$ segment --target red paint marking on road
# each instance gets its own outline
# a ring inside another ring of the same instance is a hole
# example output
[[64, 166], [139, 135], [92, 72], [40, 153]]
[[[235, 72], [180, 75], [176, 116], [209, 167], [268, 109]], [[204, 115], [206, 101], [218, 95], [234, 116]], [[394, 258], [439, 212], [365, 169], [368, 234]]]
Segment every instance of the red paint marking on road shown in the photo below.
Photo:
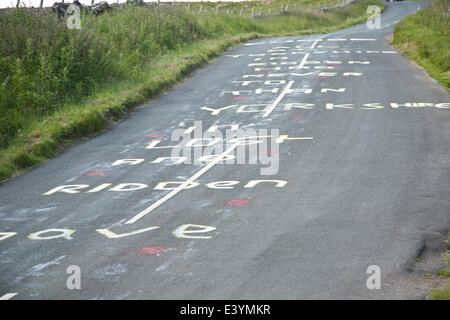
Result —
[[260, 73], [267, 74], [265, 73], [270, 73], [273, 71], [269, 70], [265, 70], [261, 71], [257, 71]]
[[145, 137], [147, 138], [157, 138], [161, 136], [162, 135], [156, 134], [152, 135], [149, 135]]
[[295, 115], [290, 118], [296, 119], [299, 119], [305, 117], [300, 115], [299, 115]]
[[238, 206], [248, 204], [252, 202], [252, 200], [248, 199], [232, 199], [234, 200], [229, 200], [225, 202], [225, 205], [234, 206]]
[[325, 65], [332, 66], [339, 66], [339, 64], [336, 64], [328, 63]]
[[324, 76], [317, 76], [317, 78], [322, 79], [328, 79], [328, 77]]
[[233, 97], [232, 100], [241, 100], [250, 99], [248, 97]]
[[157, 246], [155, 247], [144, 247], [137, 250], [136, 251], [138, 254], [145, 255], [157, 254], [165, 251], [167, 249], [163, 247], [159, 247]]
[[273, 150], [268, 150], [263, 153], [268, 154], [274, 154], [279, 153], [279, 151]]
[[83, 175], [85, 176], [93, 176], [104, 175], [105, 173], [105, 171], [91, 171], [93, 172], [88, 172]]

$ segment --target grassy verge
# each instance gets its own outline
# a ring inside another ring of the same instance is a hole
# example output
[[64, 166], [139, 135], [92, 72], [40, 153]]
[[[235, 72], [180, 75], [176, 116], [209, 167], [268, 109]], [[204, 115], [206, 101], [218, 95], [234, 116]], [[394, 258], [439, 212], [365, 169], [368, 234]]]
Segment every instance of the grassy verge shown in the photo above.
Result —
[[[432, 300], [450, 300], [450, 282], [448, 279], [450, 276], [450, 251], [446, 249], [446, 252], [442, 253], [442, 256], [444, 260], [445, 260], [447, 264], [447, 268], [440, 270], [437, 272], [440, 277], [446, 280], [443, 286], [443, 288], [439, 289], [435, 289], [431, 291], [430, 298]], [[450, 242], [446, 240], [447, 246], [449, 249], [450, 247]]]
[[[54, 14], [44, 11], [16, 10], [4, 10], [0, 12], [0, 182], [46, 160], [68, 145], [102, 131], [133, 111], [134, 107], [158, 94], [178, 81], [195, 68], [224, 53], [226, 49], [253, 38], [260, 37], [294, 35], [329, 32], [363, 22], [367, 17], [366, 9], [371, 4], [383, 5], [377, 0], [361, 0], [349, 6], [330, 9], [326, 11], [292, 10], [297, 1], [291, 0], [289, 13], [255, 19], [241, 14], [239, 8], [251, 9], [249, 4], [233, 4], [226, 15], [212, 11], [199, 14], [197, 10], [188, 11], [184, 8], [129, 7], [96, 17], [86, 15], [82, 17], [81, 30], [70, 30]], [[297, 0], [303, 7], [307, 6], [309, 0]], [[278, 7], [281, 2], [271, 2], [269, 6]]]
[[430, 75], [441, 83], [445, 88], [450, 89], [450, 16], [447, 12], [450, 7], [450, 0], [434, 0], [433, 4], [419, 12], [406, 18], [398, 23], [394, 31], [394, 35], [393, 44], [410, 58], [424, 68]]

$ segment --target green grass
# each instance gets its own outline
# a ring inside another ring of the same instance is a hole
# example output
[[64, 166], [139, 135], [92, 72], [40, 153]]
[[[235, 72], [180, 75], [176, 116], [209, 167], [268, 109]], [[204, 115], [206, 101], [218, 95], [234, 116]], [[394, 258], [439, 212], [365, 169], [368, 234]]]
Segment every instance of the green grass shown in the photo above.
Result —
[[450, 300], [450, 283], [447, 284], [443, 287], [445, 288], [433, 290], [430, 296], [430, 299], [433, 300]]
[[421, 11], [402, 20], [395, 28], [394, 33], [393, 44], [410, 58], [424, 68], [431, 76], [439, 81], [445, 88], [450, 89], [450, 16], [444, 14], [450, 6], [450, 0], [434, 0], [433, 4]]
[[[140, 8], [132, 6], [97, 17], [86, 15], [82, 16], [82, 30], [71, 30], [51, 12], [39, 10], [0, 10], [0, 182], [53, 156], [67, 145], [101, 132], [131, 112], [139, 104], [157, 95], [177, 82], [195, 68], [224, 53], [226, 49], [253, 38], [330, 32], [365, 21], [367, 7], [372, 4], [383, 5], [377, 0], [361, 0], [349, 6], [321, 11], [298, 10], [298, 3], [304, 8], [309, 2], [317, 5], [317, 1], [307, 0], [290, 0], [289, 14], [254, 19], [248, 17], [252, 3], [228, 4], [215, 14], [215, 4], [204, 5], [202, 14], [194, 14], [201, 4], [193, 4], [189, 13], [183, 5], [170, 10], [170, 5]], [[268, 5], [257, 4], [267, 13], [269, 7], [279, 9], [282, 2], [276, 1]], [[327, 1], [327, 7], [339, 1]], [[240, 15], [240, 8], [245, 8], [244, 14]]]
[[[433, 300], [450, 300], [450, 282], [446, 280], [446, 282], [443, 286], [443, 288], [431, 290], [430, 299]], [[450, 263], [449, 266], [445, 269], [437, 271], [439, 276], [446, 278], [450, 277]], [[447, 252], [447, 263], [449, 263], [448, 254]]]
[[447, 268], [439, 270], [437, 274], [443, 277], [450, 277], [450, 252], [448, 249], [446, 252], [442, 253], [442, 257], [443, 257], [447, 264]]
[[[437, 274], [442, 278], [445, 279], [444, 282], [443, 288], [439, 289], [435, 289], [431, 291], [430, 298], [432, 300], [450, 300], [450, 282], [446, 279], [450, 277], [450, 251], [448, 250], [447, 250], [441, 254], [443, 258], [447, 264], [447, 267], [444, 269], [438, 270]], [[449, 241], [445, 241], [445, 242], [449, 248]]]

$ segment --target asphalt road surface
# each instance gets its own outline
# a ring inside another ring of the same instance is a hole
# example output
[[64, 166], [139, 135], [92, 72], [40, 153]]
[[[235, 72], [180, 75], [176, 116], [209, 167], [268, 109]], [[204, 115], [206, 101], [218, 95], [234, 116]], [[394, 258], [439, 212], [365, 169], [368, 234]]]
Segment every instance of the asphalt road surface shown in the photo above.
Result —
[[[426, 235], [448, 229], [450, 206], [450, 101], [448, 92], [437, 84], [422, 70], [393, 49], [386, 39], [398, 21], [426, 5], [419, 2], [391, 3], [381, 17], [381, 28], [371, 30], [364, 24], [330, 34], [254, 40], [231, 50], [211, 64], [196, 72], [179, 86], [101, 135], [72, 147], [46, 163], [0, 185], [0, 298], [20, 299], [346, 299], [423, 298], [423, 292], [409, 290], [406, 279]], [[367, 285], [369, 266], [379, 266], [381, 289], [369, 289]]]

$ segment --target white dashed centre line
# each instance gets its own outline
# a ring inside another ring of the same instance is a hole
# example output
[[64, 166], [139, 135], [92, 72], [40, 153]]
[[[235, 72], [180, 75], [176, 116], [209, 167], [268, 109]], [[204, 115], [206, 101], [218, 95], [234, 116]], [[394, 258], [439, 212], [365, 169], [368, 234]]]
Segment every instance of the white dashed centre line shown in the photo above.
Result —
[[294, 81], [290, 81], [286, 86], [281, 93], [277, 98], [269, 107], [262, 117], [268, 117], [279, 103], [284, 97], [289, 89], [290, 89]]
[[311, 47], [309, 48], [314, 49], [318, 42], [322, 40], [320, 39], [316, 40], [315, 40], [311, 46]]
[[305, 55], [301, 61], [298, 67], [296, 68], [298, 69], [302, 69], [308, 58], [310, 54], [311, 53], [309, 53], [305, 54]]
[[6, 294], [0, 297], [0, 300], [8, 300], [17, 295], [19, 293], [9, 293], [7, 294]]

